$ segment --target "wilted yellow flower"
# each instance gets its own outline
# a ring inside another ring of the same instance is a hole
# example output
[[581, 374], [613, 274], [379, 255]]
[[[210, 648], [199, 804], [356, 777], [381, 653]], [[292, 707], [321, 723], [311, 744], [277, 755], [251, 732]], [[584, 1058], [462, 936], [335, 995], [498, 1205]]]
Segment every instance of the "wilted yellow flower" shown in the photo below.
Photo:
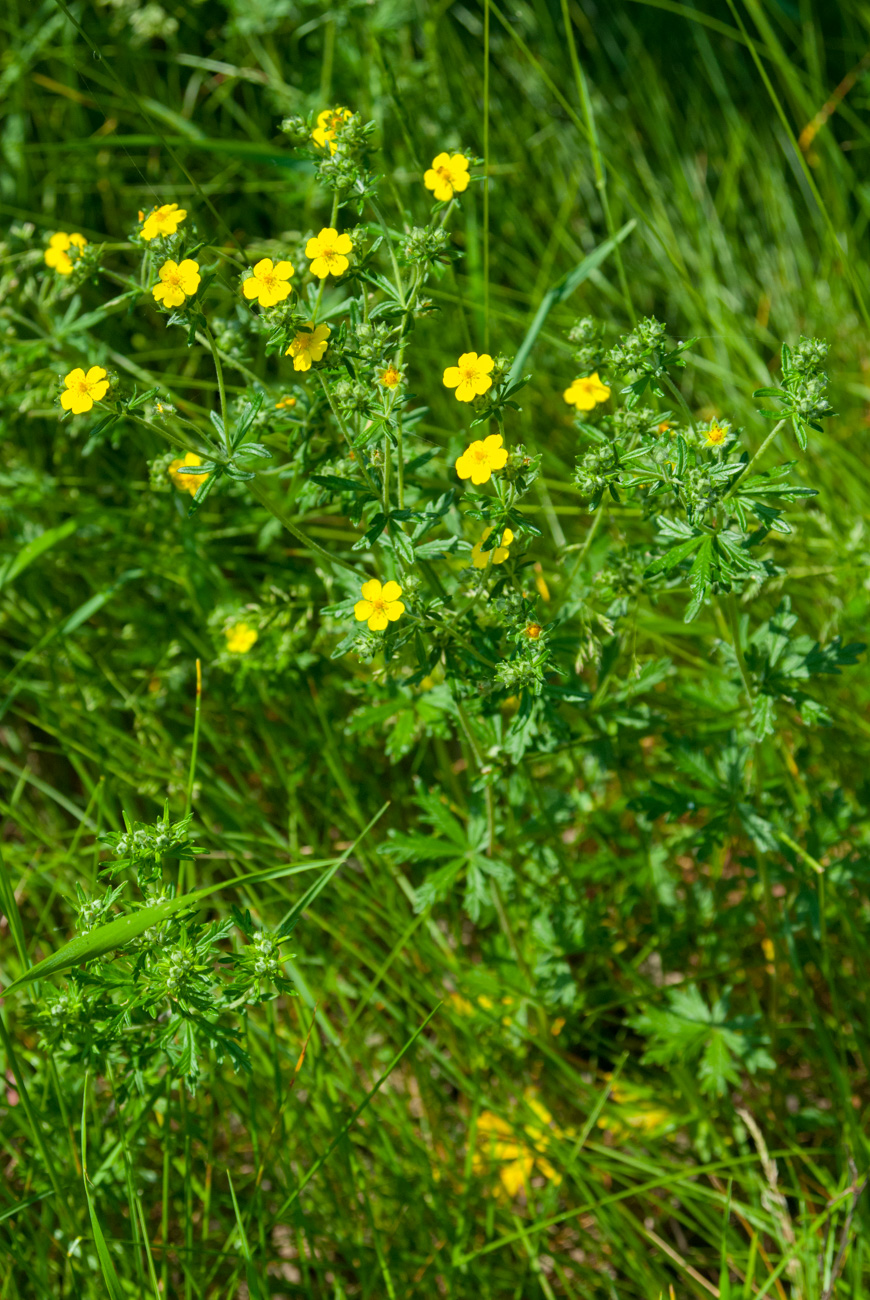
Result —
[[297, 397], [289, 395], [275, 403], [275, 409], [279, 410], [284, 409], [292, 409], [297, 403]]
[[159, 270], [160, 283], [151, 290], [155, 299], [167, 307], [177, 307], [183, 305], [186, 296], [192, 296], [197, 292], [200, 282], [199, 265], [195, 260], [185, 259], [179, 264], [172, 260], [167, 260]]
[[378, 379], [378, 383], [387, 388], [392, 389], [396, 388], [402, 381], [402, 374], [394, 365], [390, 364], [383, 370]]
[[369, 629], [373, 631], [381, 631], [387, 628], [389, 622], [396, 621], [405, 612], [405, 607], [399, 598], [402, 590], [398, 583], [389, 580], [383, 587], [379, 579], [372, 579], [363, 584], [361, 588], [362, 599], [354, 605], [354, 617], [359, 621], [367, 621]]
[[309, 371], [313, 362], [319, 362], [322, 358], [328, 345], [328, 337], [331, 331], [328, 324], [323, 323], [315, 327], [312, 323], [308, 323], [303, 330], [298, 331], [284, 354], [292, 357], [294, 369], [298, 371]]
[[58, 232], [50, 236], [49, 245], [44, 254], [44, 263], [62, 275], [70, 275], [73, 269], [73, 261], [68, 251], [71, 247], [77, 250], [75, 257], [79, 256], [87, 244], [87, 240], [79, 233], [68, 234], [64, 232]]
[[504, 563], [509, 556], [508, 548], [514, 539], [514, 535], [510, 529], [505, 529], [502, 535], [501, 544], [488, 551], [482, 551], [482, 545], [492, 532], [492, 527], [487, 527], [479, 540], [472, 549], [471, 555], [474, 567], [485, 570], [491, 556], [492, 565]]
[[456, 461], [456, 472], [461, 479], [471, 478], [473, 484], [479, 485], [488, 481], [494, 470], [502, 469], [507, 462], [508, 454], [502, 445], [502, 435], [489, 435], [486, 439], [474, 441]]
[[251, 627], [247, 623], [242, 621], [224, 630], [227, 641], [227, 650], [231, 653], [243, 654], [250, 650], [258, 638], [258, 631]]
[[334, 142], [338, 127], [353, 116], [351, 111], [342, 107], [323, 110], [318, 114], [317, 125], [312, 134], [313, 141], [321, 147], [329, 146], [330, 152], [334, 155], [337, 147]]
[[91, 410], [95, 402], [103, 399], [109, 388], [106, 370], [98, 366], [93, 366], [86, 372], [80, 368], [74, 369], [65, 376], [66, 391], [61, 394], [61, 406], [75, 414], [84, 413]]
[[459, 401], [470, 402], [475, 396], [484, 394], [492, 385], [490, 374], [494, 365], [492, 357], [487, 354], [478, 355], [475, 351], [460, 355], [457, 365], [444, 369], [443, 382], [446, 387], [456, 389], [456, 396]]
[[730, 433], [730, 427], [727, 423], [721, 425], [714, 419], [706, 433], [705, 447], [714, 447], [723, 445]]
[[173, 460], [168, 467], [167, 473], [171, 481], [178, 490], [189, 492], [193, 497], [208, 475], [201, 475], [179, 474], [178, 469], [183, 466], [198, 466], [202, 464], [202, 459], [196, 453], [187, 452], [184, 457]]
[[566, 402], [577, 407], [580, 411], [590, 411], [599, 403], [606, 401], [610, 395], [610, 388], [603, 384], [597, 372], [589, 376], [575, 379], [569, 388], [565, 390], [563, 395]]
[[313, 275], [321, 279], [329, 275], [341, 276], [349, 266], [348, 256], [353, 250], [352, 241], [346, 233], [338, 234], [334, 228], [324, 228], [318, 235], [308, 240], [305, 252], [307, 257], [312, 260], [310, 269]]
[[154, 208], [145, 220], [140, 234], [143, 240], [148, 241], [160, 236], [166, 236], [175, 234], [178, 226], [187, 216], [187, 211], [179, 208], [177, 204], [173, 203]]
[[531, 622], [525, 626], [525, 635], [531, 640], [536, 640], [540, 638], [543, 629], [541, 625], [535, 622]]
[[264, 258], [254, 265], [252, 275], [242, 281], [242, 290], [245, 297], [250, 300], [256, 299], [263, 308], [272, 307], [289, 296], [291, 287], [288, 281], [294, 273], [294, 268], [290, 262], [282, 260], [276, 264], [269, 258]]
[[424, 186], [433, 192], [435, 200], [448, 202], [457, 193], [463, 192], [469, 184], [469, 161], [463, 154], [450, 155], [443, 151], [433, 159], [432, 167], [424, 173]]

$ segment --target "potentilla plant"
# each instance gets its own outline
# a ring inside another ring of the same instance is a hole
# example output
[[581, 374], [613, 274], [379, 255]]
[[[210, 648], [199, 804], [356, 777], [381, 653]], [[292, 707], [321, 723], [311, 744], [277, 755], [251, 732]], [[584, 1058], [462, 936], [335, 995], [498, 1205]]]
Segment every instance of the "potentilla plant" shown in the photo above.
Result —
[[[75, 318], [82, 279], [101, 273], [121, 292], [65, 333], [69, 368], [59, 377], [58, 414], [87, 430], [86, 449], [132, 425], [169, 445], [150, 465], [152, 487], [190, 496], [189, 513], [250, 494], [314, 559], [319, 577], [311, 580], [322, 650], [369, 664], [368, 688], [375, 700], [387, 681], [406, 689], [443, 687], [438, 727], [449, 726], [469, 747], [475, 764], [473, 798], [482, 804], [483, 857], [497, 860], [496, 786], [523, 757], [573, 744], [590, 721], [606, 734], [650, 721], [637, 701], [667, 680], [671, 661], [632, 668], [617, 686], [611, 676], [623, 629], [641, 602], [679, 601], [687, 622], [709, 609], [722, 634], [710, 653], [739, 697], [734, 722], [750, 747], [770, 734], [783, 705], [809, 725], [826, 721], [823, 707], [804, 688], [809, 678], [854, 662], [860, 646], [819, 645], [796, 633], [788, 598], [777, 596], [777, 613], [752, 625], [748, 601], [787, 576], [769, 539], [790, 533], [789, 511], [816, 491], [795, 479], [796, 462], [768, 463], [775, 437], [790, 428], [801, 448], [829, 415], [824, 342], [804, 339], [781, 350], [781, 385], [759, 390], [761, 420], [775, 421], [756, 452], [749, 454], [746, 434], [723, 416], [700, 418], [685, 400], [680, 380], [695, 341], [671, 341], [664, 323], [649, 317], [609, 346], [596, 322], [583, 318], [570, 331], [575, 367], [564, 375], [564, 400], [575, 412], [578, 452], [574, 482], [593, 519], [582, 541], [568, 541], [559, 560], [555, 601], [541, 571], [528, 497], [542, 464], [517, 437], [518, 398], [530, 378], [510, 356], [477, 346], [451, 356], [425, 382], [449, 395], [465, 444], [452, 464], [421, 430], [426, 398], [412, 391], [414, 328], [436, 310], [427, 290], [460, 254], [450, 234], [451, 218], [482, 178], [478, 160], [460, 150], [441, 150], [420, 178], [413, 206], [429, 216], [416, 226], [404, 210], [384, 210], [386, 187], [375, 169], [375, 125], [342, 105], [281, 124], [291, 144], [313, 163], [332, 204], [327, 219], [291, 246], [268, 240], [249, 256], [215, 231], [207, 242], [190, 210], [164, 201], [141, 213], [127, 243], [98, 246], [58, 231], [38, 256], [19, 231], [20, 263], [14, 288], [22, 303]], [[135, 386], [110, 367], [89, 329], [113, 311], [147, 304], [164, 316], [167, 328], [212, 355], [217, 400], [205, 416], [180, 393]], [[291, 672], [294, 654], [311, 653], [289, 634], [279, 595], [247, 607], [216, 610], [211, 621], [220, 664]], [[349, 553], [325, 548], [306, 531], [301, 515], [327, 505], [351, 522], [359, 536]], [[619, 531], [592, 570], [593, 543], [612, 505], [638, 507], [642, 523], [634, 535]], [[202, 945], [216, 947], [224, 934], [198, 933], [179, 947], [184, 986], [196, 990]], [[244, 392], [230, 401], [224, 376], [231, 369], [244, 380]], [[249, 353], [262, 340], [267, 364], [252, 370]]]

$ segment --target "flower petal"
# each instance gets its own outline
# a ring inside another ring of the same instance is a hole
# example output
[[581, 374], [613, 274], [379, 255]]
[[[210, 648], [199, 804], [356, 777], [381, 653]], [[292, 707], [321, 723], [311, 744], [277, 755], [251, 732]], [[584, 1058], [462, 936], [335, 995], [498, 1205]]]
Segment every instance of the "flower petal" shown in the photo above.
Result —
[[242, 283], [242, 291], [244, 296], [248, 299], [253, 299], [258, 298], [261, 290], [261, 284], [254, 275], [245, 279]]
[[404, 603], [398, 600], [388, 602], [385, 612], [389, 621], [395, 621], [399, 619], [405, 611], [405, 607]]
[[99, 401], [103, 399], [108, 391], [109, 387], [108, 380], [103, 380], [92, 386], [90, 390], [90, 394], [94, 401]]
[[458, 476], [462, 479], [468, 479], [472, 474], [472, 462], [467, 450], [455, 461], [455, 469]]
[[375, 578], [367, 581], [361, 586], [361, 594], [364, 600], [373, 601], [379, 599], [382, 594], [382, 586], [381, 581]]
[[66, 375], [65, 380], [68, 388], [71, 388], [75, 385], [84, 381], [86, 379], [84, 370], [80, 368], [76, 368]]
[[273, 263], [271, 258], [264, 258], [254, 265], [253, 271], [255, 276], [262, 279], [273, 273]]
[[106, 377], [107, 373], [105, 369], [99, 366], [93, 366], [88, 371], [86, 375], [86, 380], [89, 385], [94, 383]]
[[452, 366], [444, 369], [443, 380], [443, 384], [449, 388], [455, 388], [460, 383], [461, 373], [458, 366]]
[[400, 585], [396, 582], [391, 580], [384, 584], [381, 593], [382, 599], [387, 602], [391, 602], [398, 601], [401, 595], [402, 589]]
[[372, 614], [374, 607], [371, 601], [367, 600], [360, 600], [354, 606], [354, 616], [359, 621], [366, 621]]
[[320, 251], [320, 237], [312, 237], [307, 241], [305, 251], [306, 257], [311, 258], [319, 257]]
[[287, 280], [295, 273], [295, 269], [290, 261], [280, 261], [276, 264], [274, 272], [280, 280]]
[[388, 617], [385, 609], [377, 609], [368, 620], [368, 626], [371, 631], [380, 631], [385, 630], [388, 625]]
[[342, 233], [338, 237], [333, 246], [334, 250], [337, 254], [344, 255], [351, 253], [353, 250], [353, 244], [348, 234]]

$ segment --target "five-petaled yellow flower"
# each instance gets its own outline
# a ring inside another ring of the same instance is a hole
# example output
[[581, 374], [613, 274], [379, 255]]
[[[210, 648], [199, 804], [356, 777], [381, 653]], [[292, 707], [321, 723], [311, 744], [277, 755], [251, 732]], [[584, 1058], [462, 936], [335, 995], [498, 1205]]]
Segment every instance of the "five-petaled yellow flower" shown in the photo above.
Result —
[[717, 447], [723, 445], [727, 439], [730, 433], [730, 426], [726, 424], [721, 425], [714, 419], [706, 433], [705, 447]]
[[361, 588], [362, 599], [354, 605], [354, 617], [359, 621], [367, 621], [370, 631], [381, 631], [387, 628], [389, 622], [398, 620], [405, 611], [405, 606], [400, 599], [402, 589], [394, 580], [382, 585], [378, 579], [372, 579], [363, 584]]
[[241, 282], [244, 296], [250, 300], [256, 299], [263, 308], [271, 307], [287, 298], [292, 290], [289, 281], [294, 272], [294, 268], [290, 262], [282, 260], [276, 264], [269, 258], [264, 258], [254, 265], [252, 275]]
[[426, 188], [432, 191], [436, 200], [444, 202], [451, 200], [455, 193], [463, 192], [469, 184], [469, 161], [463, 154], [450, 155], [444, 151], [433, 159], [432, 167], [424, 173], [424, 183]]
[[346, 233], [338, 234], [334, 228], [324, 228], [317, 236], [308, 240], [305, 252], [307, 257], [312, 260], [310, 269], [313, 275], [321, 279], [329, 275], [341, 276], [349, 266], [348, 255], [353, 251], [352, 241]]
[[510, 529], [505, 529], [502, 535], [501, 544], [488, 551], [482, 551], [482, 545], [490, 535], [492, 531], [492, 527], [487, 527], [479, 540], [471, 550], [473, 566], [479, 569], [485, 569], [491, 557], [492, 564], [502, 564], [509, 558], [509, 548], [514, 539], [514, 535]]
[[342, 107], [323, 110], [318, 114], [317, 125], [312, 134], [312, 138], [316, 144], [323, 148], [328, 144], [331, 154], [335, 153], [337, 147], [334, 143], [338, 127], [353, 116], [351, 111]]
[[160, 283], [152, 288], [152, 295], [167, 308], [182, 306], [186, 296], [194, 296], [200, 285], [199, 263], [191, 259], [185, 259], [179, 264], [172, 260], [167, 260], [159, 270]]
[[508, 454], [502, 445], [503, 440], [501, 435], [489, 435], [486, 439], [474, 441], [456, 461], [456, 472], [461, 479], [471, 478], [473, 484], [479, 485], [488, 481], [494, 470], [502, 469], [507, 462]]
[[387, 388], [394, 389], [402, 382], [402, 374], [393, 364], [389, 364], [381, 373], [378, 379], [378, 383]]
[[610, 396], [610, 388], [601, 381], [597, 372], [592, 375], [575, 379], [563, 395], [565, 401], [583, 411], [590, 411], [598, 404], [607, 400]]
[[227, 641], [227, 650], [232, 653], [245, 654], [254, 644], [258, 638], [258, 631], [251, 627], [245, 622], [240, 622], [229, 628], [225, 629], [225, 634]]
[[64, 232], [57, 232], [50, 237], [48, 249], [44, 252], [44, 260], [46, 264], [62, 275], [70, 275], [73, 269], [73, 261], [69, 254], [69, 249], [73, 247], [78, 250], [74, 256], [79, 257], [88, 242], [80, 233], [68, 234]]
[[446, 387], [456, 389], [456, 396], [459, 401], [470, 402], [473, 398], [486, 392], [492, 385], [491, 373], [494, 363], [492, 357], [487, 354], [478, 355], [475, 351], [460, 355], [457, 366], [448, 367], [444, 370], [443, 382]]
[[168, 475], [171, 481], [177, 489], [189, 492], [193, 497], [208, 475], [179, 474], [179, 469], [183, 466], [198, 466], [202, 464], [202, 459], [196, 453], [187, 452], [184, 457], [173, 460], [168, 467]]
[[187, 217], [187, 211], [179, 208], [177, 204], [167, 204], [155, 208], [144, 221], [140, 234], [143, 240], [149, 241], [157, 237], [175, 235], [178, 225]]
[[95, 402], [103, 400], [109, 388], [106, 370], [98, 366], [93, 366], [86, 372], [80, 368], [74, 369], [65, 376], [66, 391], [61, 394], [61, 406], [75, 414], [84, 413], [91, 410]]
[[303, 330], [298, 331], [284, 354], [293, 357], [294, 370], [301, 371], [310, 371], [313, 362], [320, 362], [327, 348], [330, 331], [328, 324], [323, 323], [315, 327], [312, 323], [308, 323]]

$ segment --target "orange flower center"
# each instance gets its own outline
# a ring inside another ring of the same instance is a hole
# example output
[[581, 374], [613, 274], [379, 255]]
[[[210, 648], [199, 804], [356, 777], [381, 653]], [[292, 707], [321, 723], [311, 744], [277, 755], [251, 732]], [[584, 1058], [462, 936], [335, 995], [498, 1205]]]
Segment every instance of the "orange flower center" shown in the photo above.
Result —
[[165, 273], [162, 276], [164, 283], [172, 287], [181, 288], [181, 276], [179, 271]]
[[536, 623], [531, 623], [526, 628], [526, 635], [531, 639], [539, 639], [542, 629], [540, 625]]
[[437, 169], [437, 173], [446, 183], [451, 184], [452, 182], [452, 177], [450, 169], [446, 166], [442, 166]]
[[152, 219], [159, 225], [163, 225], [167, 223], [169, 219], [169, 214], [161, 212], [158, 210], [152, 214]]
[[275, 290], [278, 285], [278, 279], [274, 272], [274, 271], [263, 274], [258, 277], [262, 285], [269, 290]]
[[74, 382], [72, 386], [73, 391], [77, 393], [81, 396], [88, 396], [90, 392], [90, 386], [86, 378], [84, 378]]
[[330, 247], [321, 247], [320, 253], [320, 257], [329, 263], [333, 262], [338, 256], [333, 247], [329, 246]]
[[480, 444], [474, 448], [474, 457], [478, 462], [482, 464], [487, 462], [489, 458], [489, 453], [483, 444]]
[[378, 613], [382, 613], [385, 611], [387, 603], [381, 595], [371, 600], [373, 608], [373, 612]]
[[468, 367], [462, 372], [463, 376], [463, 381], [467, 383], [473, 383], [473, 382], [477, 376], [477, 370], [472, 367]]

